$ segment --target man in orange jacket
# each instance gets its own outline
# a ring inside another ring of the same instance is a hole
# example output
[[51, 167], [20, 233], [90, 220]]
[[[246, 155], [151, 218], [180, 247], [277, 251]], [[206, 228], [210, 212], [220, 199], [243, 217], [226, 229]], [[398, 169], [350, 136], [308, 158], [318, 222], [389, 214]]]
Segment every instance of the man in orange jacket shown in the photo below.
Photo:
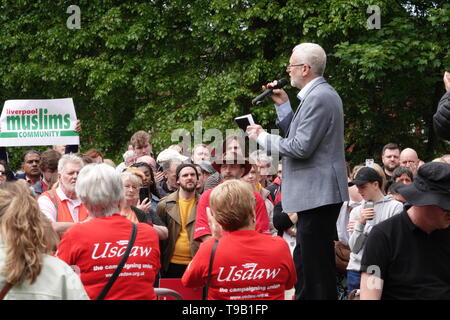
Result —
[[76, 193], [75, 186], [79, 172], [84, 165], [83, 161], [77, 156], [70, 154], [66, 154], [59, 160], [58, 167], [58, 181], [59, 185], [56, 189], [52, 189], [42, 194], [38, 199], [39, 206], [43, 214], [52, 221], [52, 225], [55, 231], [62, 235], [69, 228], [76, 223], [81, 222], [88, 218], [89, 214], [87, 210], [81, 202]]

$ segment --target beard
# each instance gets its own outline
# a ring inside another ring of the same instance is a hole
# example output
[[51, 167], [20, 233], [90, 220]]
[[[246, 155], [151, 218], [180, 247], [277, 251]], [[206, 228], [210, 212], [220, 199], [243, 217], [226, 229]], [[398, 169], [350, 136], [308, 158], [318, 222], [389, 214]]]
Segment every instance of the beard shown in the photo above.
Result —
[[193, 182], [192, 183], [192, 187], [188, 186], [188, 183], [184, 184], [180, 184], [180, 188], [184, 190], [185, 192], [189, 192], [190, 193], [195, 191], [197, 187], [197, 184]]
[[233, 175], [224, 175], [226, 176], [222, 176], [223, 180], [225, 181], [229, 180], [233, 180], [240, 179], [240, 177], [237, 177]]
[[295, 88], [297, 88], [295, 80], [291, 78], [290, 81], [290, 85]]
[[302, 89], [303, 86], [301, 84], [302, 80], [303, 79], [299, 78], [290, 77], [290, 82], [291, 86], [298, 89]]
[[391, 164], [386, 164], [385, 167], [388, 171], [392, 171], [391, 172], [395, 170], [399, 165]]
[[60, 180], [60, 184], [64, 192], [75, 193], [75, 184], [72, 185], [70, 182], [66, 184], [61, 181]]

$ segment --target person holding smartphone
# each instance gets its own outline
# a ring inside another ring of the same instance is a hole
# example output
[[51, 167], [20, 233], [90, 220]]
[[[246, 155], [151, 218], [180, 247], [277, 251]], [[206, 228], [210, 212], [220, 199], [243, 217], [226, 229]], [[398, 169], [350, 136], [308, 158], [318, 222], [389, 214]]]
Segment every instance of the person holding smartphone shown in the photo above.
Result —
[[385, 196], [382, 185], [382, 177], [378, 174], [376, 170], [370, 167], [363, 167], [358, 172], [353, 180], [349, 182], [349, 186], [356, 185], [358, 192], [364, 200], [361, 206], [354, 208], [350, 213], [350, 220], [356, 220], [354, 230], [350, 232], [349, 245], [351, 250], [349, 263], [347, 267], [347, 279], [348, 285], [347, 292], [349, 293], [355, 289], [360, 289], [361, 267], [361, 260], [364, 250], [366, 240], [373, 226], [403, 211], [403, 204], [396, 200], [390, 195]]

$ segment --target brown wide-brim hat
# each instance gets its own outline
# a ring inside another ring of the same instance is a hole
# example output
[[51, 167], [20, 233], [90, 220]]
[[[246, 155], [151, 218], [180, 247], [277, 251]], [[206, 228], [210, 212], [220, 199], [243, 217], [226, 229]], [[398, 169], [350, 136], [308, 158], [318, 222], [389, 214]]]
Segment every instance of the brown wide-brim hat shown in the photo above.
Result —
[[247, 159], [240, 155], [234, 152], [229, 152], [224, 154], [221, 158], [217, 159], [212, 162], [212, 167], [217, 171], [220, 173], [221, 166], [225, 163], [228, 164], [241, 164], [245, 168], [244, 172], [242, 176], [243, 177], [248, 174], [252, 167], [250, 163]]
[[450, 164], [435, 162], [430, 162], [419, 167], [418, 174], [414, 179], [413, 183], [404, 187], [399, 188], [398, 192], [405, 198], [407, 202], [414, 206], [436, 206], [442, 208], [443, 210], [450, 211]]

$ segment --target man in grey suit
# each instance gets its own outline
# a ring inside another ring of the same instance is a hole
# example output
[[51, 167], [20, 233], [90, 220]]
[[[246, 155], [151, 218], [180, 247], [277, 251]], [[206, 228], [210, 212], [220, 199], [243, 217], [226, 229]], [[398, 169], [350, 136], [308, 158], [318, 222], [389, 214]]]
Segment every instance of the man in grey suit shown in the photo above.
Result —
[[[344, 145], [344, 125], [342, 101], [337, 93], [326, 81], [323, 77], [326, 61], [326, 54], [319, 45], [311, 43], [302, 43], [294, 48], [287, 67], [292, 86], [301, 89], [297, 97], [301, 100], [297, 111], [293, 112], [286, 92], [281, 89], [274, 89], [271, 97], [275, 103], [278, 117], [277, 124], [285, 134], [285, 138], [268, 133], [259, 125], [251, 125], [247, 129], [250, 138], [255, 139], [265, 150], [270, 149], [272, 153], [279, 153], [283, 158], [283, 175], [282, 202], [283, 212], [298, 212], [297, 233], [297, 243], [294, 254], [298, 280], [296, 287], [296, 299], [337, 299], [335, 258], [333, 241], [336, 234], [336, 222], [342, 203], [348, 199], [348, 192]], [[275, 80], [262, 89], [272, 88], [277, 84]]]

